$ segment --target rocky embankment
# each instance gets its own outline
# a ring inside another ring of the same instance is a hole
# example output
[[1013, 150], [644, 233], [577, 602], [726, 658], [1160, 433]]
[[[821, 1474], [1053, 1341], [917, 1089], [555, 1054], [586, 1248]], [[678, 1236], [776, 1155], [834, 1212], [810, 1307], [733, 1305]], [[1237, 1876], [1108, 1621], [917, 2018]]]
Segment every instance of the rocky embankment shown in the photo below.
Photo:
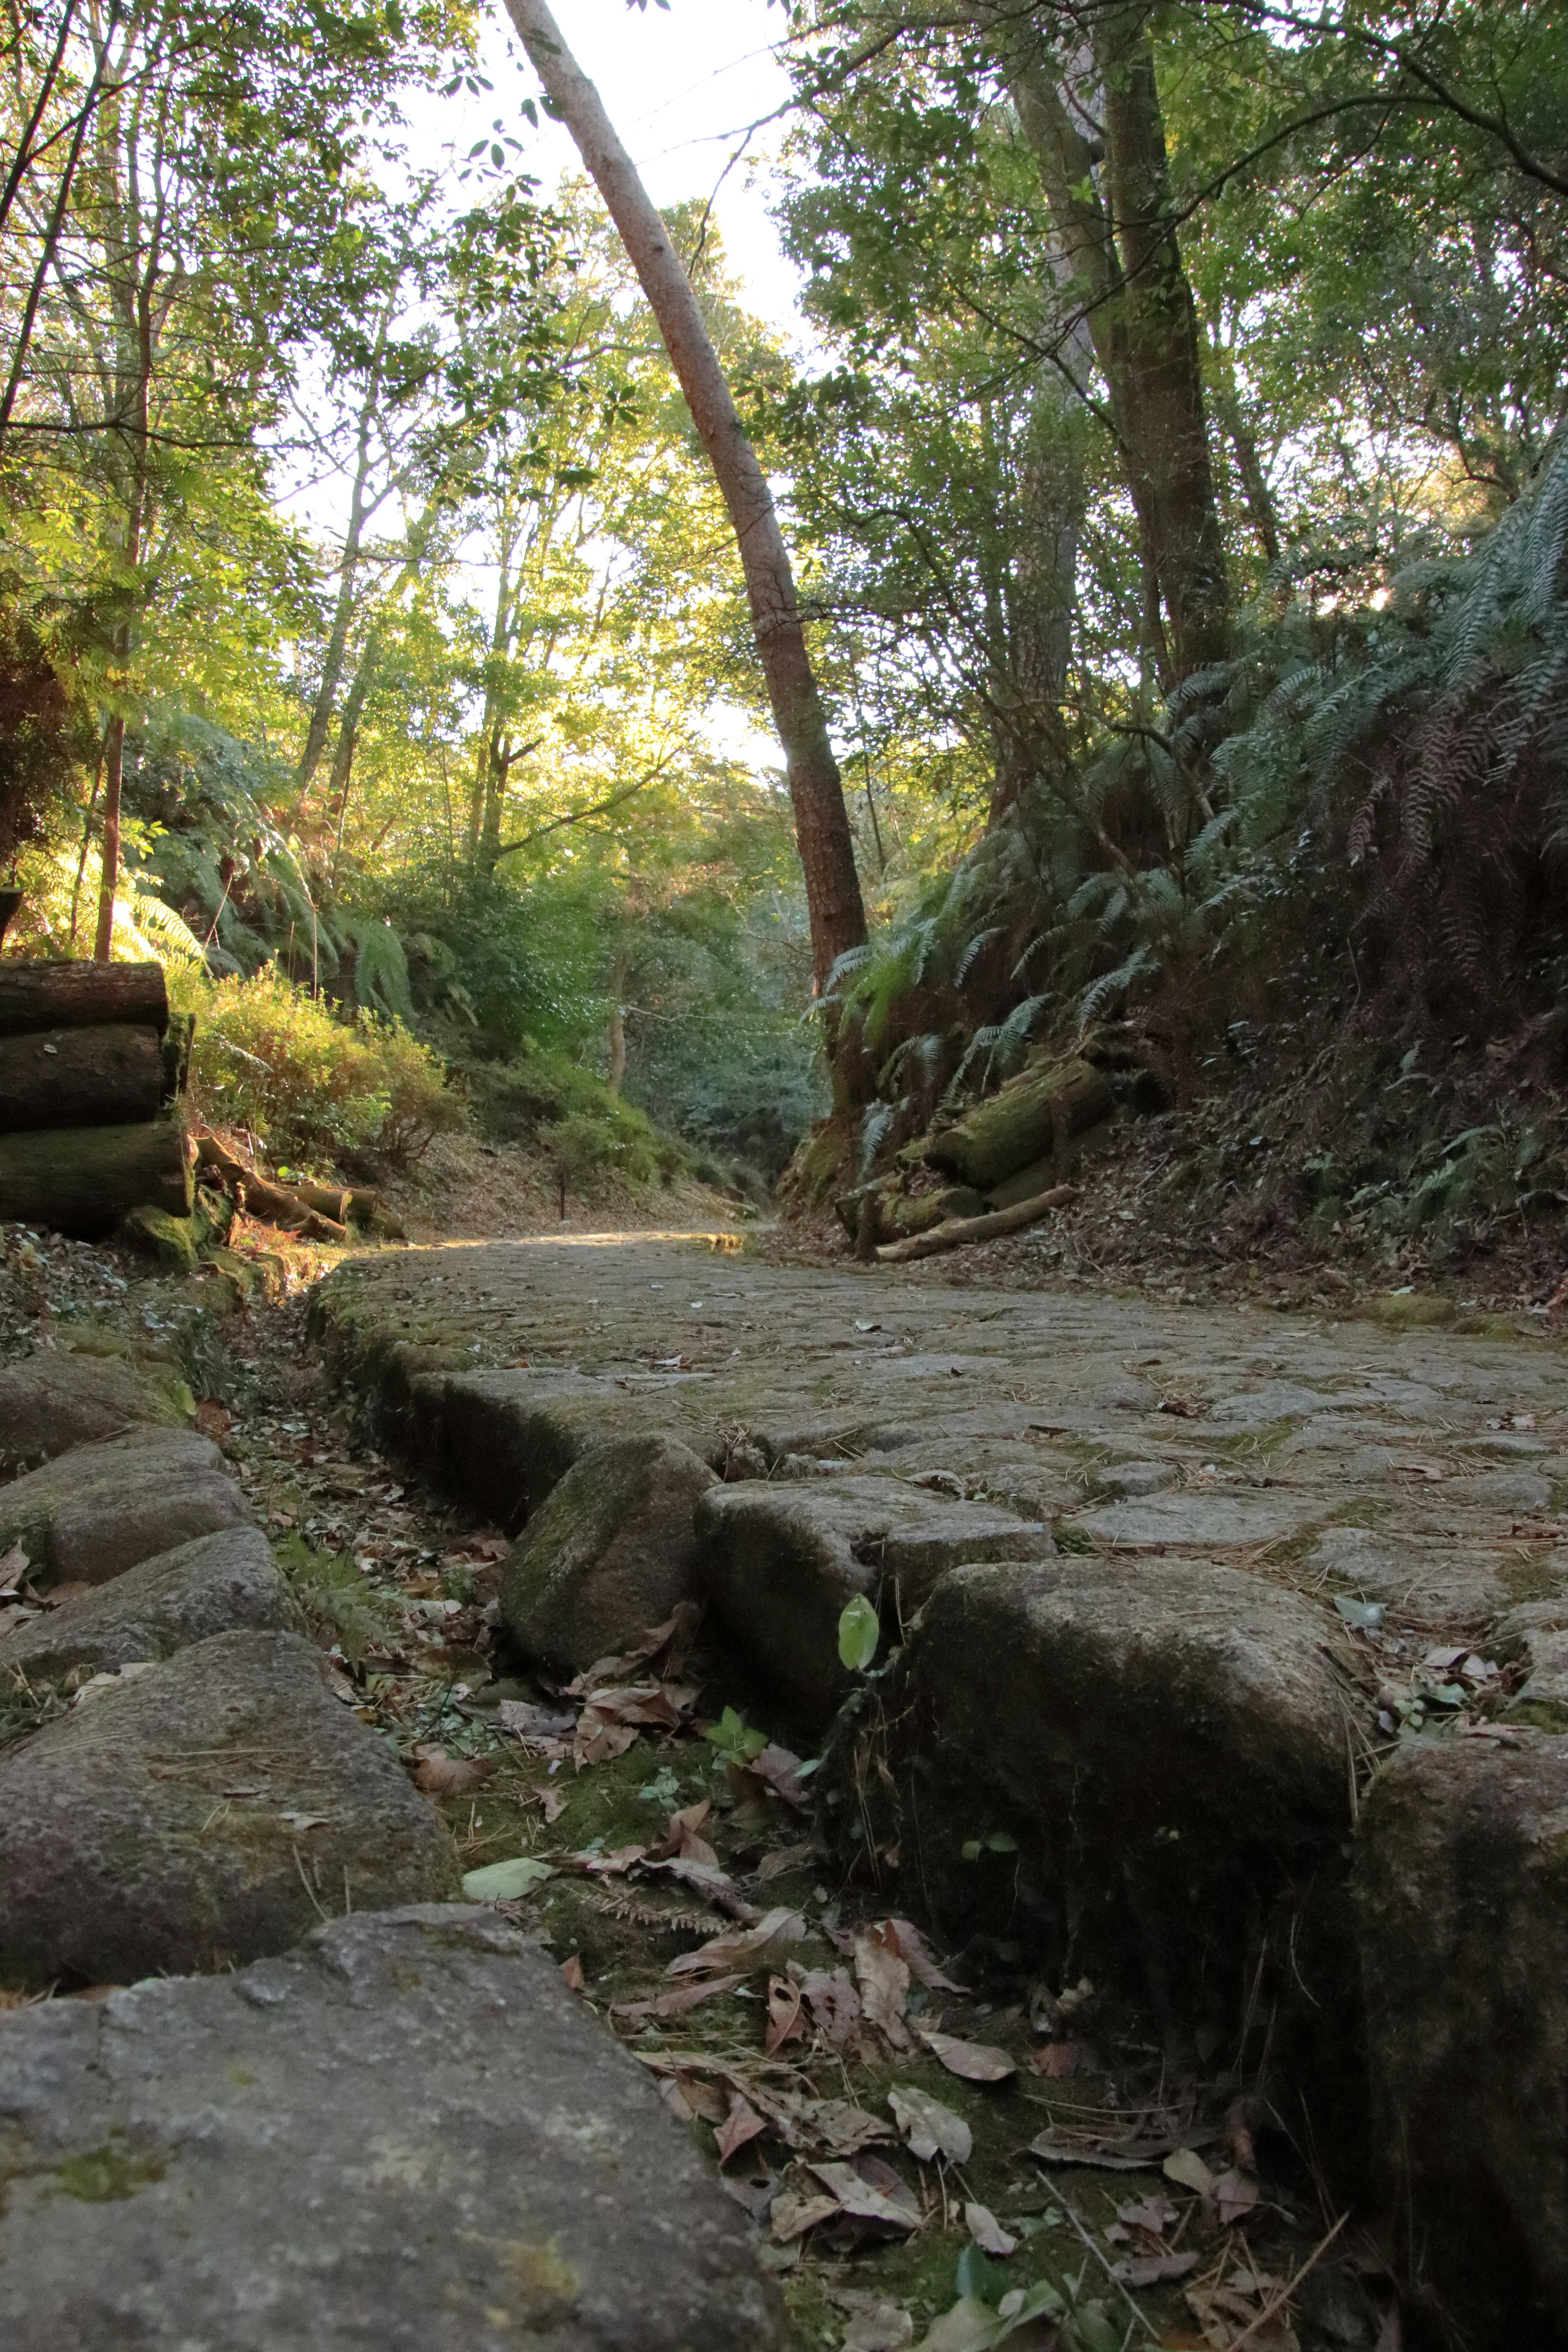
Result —
[[[860, 2107], [779, 2104], [792, 2040], [834, 2063], [964, 2066], [963, 2042], [907, 2028], [949, 1982], [900, 1924], [920, 1921], [981, 2006], [1017, 2020], [1049, 2119], [1030, 2147], [1058, 2201], [1020, 2182], [1016, 2112], [995, 2092], [997, 2189], [1042, 2250], [1075, 2230], [1109, 2283], [1084, 2311], [967, 2287], [929, 2343], [1100, 2346], [1095, 2326], [1214, 2345], [1389, 2347], [1399, 2319], [1455, 2347], [1557, 2345], [1568, 2281], [1560, 1863], [1568, 1793], [1568, 1374], [1552, 1347], [1085, 1297], [955, 1290], [893, 1270], [811, 1274], [674, 1243], [388, 1252], [339, 1266], [311, 1307], [313, 1345], [379, 1447], [501, 1529], [488, 1626], [451, 1664], [450, 1755], [399, 1741], [396, 1647], [335, 1659], [171, 1371], [54, 1349], [0, 1370], [0, 1448], [26, 1467], [0, 1489], [0, 1569], [22, 1600], [0, 1622], [0, 1982], [38, 1999], [0, 2019], [0, 2332], [27, 2352], [60, 2345], [758, 2346], [786, 2339], [774, 2273], [836, 2231], [998, 2231], [1009, 2259], [1026, 2229], [948, 2189], [905, 2210], [889, 2165], [816, 2160], [889, 2132]], [[697, 1691], [639, 1643], [703, 1606], [714, 1654], [703, 1675], [774, 1738], [711, 1731], [742, 1800], [717, 1861], [689, 1806], [665, 1842], [547, 1828], [622, 1756], [626, 1805], [677, 1805]], [[499, 1911], [454, 1899], [485, 1842], [477, 1807], [432, 1801], [479, 1786], [507, 1739], [530, 1760], [531, 1855]], [[647, 1916], [691, 1993], [616, 2002], [602, 1918], [642, 1919], [627, 1874], [665, 1869], [732, 1921]], [[1320, 2195], [1340, 2230], [1337, 2320], [1227, 2232], [1251, 2210], [1306, 2214]], [[910, 2313], [824, 2272], [847, 2346], [911, 2344]], [[1068, 2078], [1143, 2079], [1184, 2116], [1162, 2138]], [[713, 2113], [727, 2200], [669, 2114], [704, 2119], [703, 2081], [752, 2069]], [[817, 1835], [776, 1852], [739, 1823], [753, 1798], [800, 1822], [810, 1788]], [[722, 2053], [672, 2042], [662, 2021], [722, 1993]], [[599, 1967], [640, 2067], [581, 2002], [584, 1960]], [[879, 1634], [871, 1665], [845, 1664], [838, 1629], [851, 1602]], [[1073, 2164], [1110, 2181], [1101, 2228], [1072, 2204]], [[745, 2168], [776, 2131], [815, 2178]], [[536, 1918], [561, 1949], [572, 1904], [566, 1981], [530, 1936]], [[882, 2054], [837, 2033], [847, 2000]], [[668, 1726], [658, 1772], [627, 1748]], [[823, 1759], [804, 1788], [784, 1740]]]

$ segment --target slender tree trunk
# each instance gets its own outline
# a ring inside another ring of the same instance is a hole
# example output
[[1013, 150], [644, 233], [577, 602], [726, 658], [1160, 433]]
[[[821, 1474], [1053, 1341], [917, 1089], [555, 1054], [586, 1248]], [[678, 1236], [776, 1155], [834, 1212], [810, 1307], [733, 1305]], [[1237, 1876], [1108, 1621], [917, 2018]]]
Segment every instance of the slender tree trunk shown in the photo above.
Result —
[[1176, 239], [1163, 119], [1144, 9], [1112, 5], [1091, 17], [1093, 54], [1072, 60], [1072, 78], [1096, 83], [1105, 137], [1103, 158], [1091, 145], [1064, 94], [1064, 65], [1033, 17], [1010, 6], [981, 11], [1040, 173], [1074, 296], [1083, 306], [1164, 619], [1172, 668], [1178, 678], [1226, 656], [1230, 646], [1230, 614], [1221, 530], [1207, 436], [1196, 313]]
[[302, 803], [313, 779], [327, 741], [338, 688], [341, 682], [353, 610], [353, 595], [366, 514], [365, 497], [371, 464], [370, 446], [390, 315], [390, 305], [380, 320], [366, 395], [359, 421], [355, 468], [340, 572], [340, 584], [321, 678], [298, 771], [297, 782]]
[[837, 957], [866, 940], [866, 922], [842, 784], [803, 629], [790, 562], [768, 485], [742, 426], [686, 270], [594, 88], [576, 65], [544, 0], [507, 0], [508, 10], [547, 95], [569, 130], [614, 221], [654, 312], [669, 357], [723, 495], [740, 548], [758, 651], [786, 765], [810, 918], [816, 980], [820, 992]]

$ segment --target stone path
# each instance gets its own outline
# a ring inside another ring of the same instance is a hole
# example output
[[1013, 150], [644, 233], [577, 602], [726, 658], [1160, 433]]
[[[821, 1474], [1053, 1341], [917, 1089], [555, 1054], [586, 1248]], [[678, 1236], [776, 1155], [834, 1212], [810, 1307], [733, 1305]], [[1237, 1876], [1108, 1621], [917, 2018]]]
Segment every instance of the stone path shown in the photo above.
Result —
[[[80, 2345], [742, 2347], [786, 2341], [775, 2273], [808, 2335], [862, 2352], [1000, 2343], [1096, 2352], [1126, 2337], [1388, 2352], [1392, 2292], [1455, 2345], [1552, 2344], [1568, 2286], [1568, 2025], [1560, 1848], [1568, 1792], [1568, 1370], [1552, 1345], [1055, 1293], [989, 1292], [910, 1272], [770, 1268], [721, 1237], [461, 1245], [347, 1261], [321, 1287], [310, 1323], [330, 1384], [241, 1443], [246, 1475], [190, 1429], [172, 1369], [51, 1352], [0, 1370], [0, 1456], [54, 1459], [0, 1486], [0, 1570], [27, 1600], [0, 1628], [0, 2334], [26, 2352]], [[454, 1551], [432, 1513], [373, 1541], [368, 1519], [409, 1512], [384, 1456], [481, 1523]], [[1311, 2249], [1321, 2190], [1357, 2218], [1286, 2308], [1277, 2288]], [[498, 1913], [455, 1902], [465, 1868], [506, 1861]], [[379, 1451], [351, 1460], [322, 1418], [335, 1390]], [[952, 2274], [957, 2251], [992, 2232], [1025, 2250]], [[847, 1604], [877, 1635], [873, 1664], [840, 1655]], [[674, 2116], [723, 2161], [726, 2201]], [[577, 1993], [529, 1945], [542, 1930]]]

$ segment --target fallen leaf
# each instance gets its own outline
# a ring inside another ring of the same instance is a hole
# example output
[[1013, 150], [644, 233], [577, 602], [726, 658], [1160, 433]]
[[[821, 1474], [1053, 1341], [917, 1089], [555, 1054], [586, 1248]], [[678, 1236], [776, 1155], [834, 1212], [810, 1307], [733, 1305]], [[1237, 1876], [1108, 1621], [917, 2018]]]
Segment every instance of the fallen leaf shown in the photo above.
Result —
[[614, 2004], [614, 2014], [636, 2021], [681, 2014], [710, 1998], [731, 1991], [744, 1980], [739, 1974], [718, 1978], [703, 1983], [687, 1986], [638, 2002]]
[[305, 1812], [307, 1811], [282, 1811], [278, 1818], [297, 1832], [303, 1832], [318, 1826], [329, 1825], [331, 1817]]
[[653, 1859], [659, 1860], [677, 1858], [695, 1860], [708, 1865], [717, 1865], [717, 1853], [700, 1833], [711, 1814], [711, 1801], [704, 1799], [700, 1803], [669, 1814], [665, 1839], [650, 1851]]
[[775, 2242], [785, 2243], [800, 2237], [812, 2228], [836, 2216], [840, 2210], [836, 2197], [823, 2195], [810, 2195], [786, 2191], [775, 2198], [770, 2214], [771, 2231]]
[[494, 1759], [452, 1759], [440, 1746], [420, 1745], [414, 1751], [419, 1761], [413, 1777], [416, 1787], [426, 1793], [437, 1795], [457, 1795], [477, 1786], [491, 1777], [497, 1768]]
[[1129, 2257], [1119, 2261], [1112, 2266], [1112, 2275], [1122, 2286], [1142, 2288], [1183, 2278], [1196, 2267], [1199, 2258], [1195, 2252]]
[[0, 1594], [9, 1594], [16, 1591], [30, 1566], [28, 1556], [21, 1543], [17, 1541], [0, 1559]]
[[494, 1711], [501, 1731], [527, 1739], [540, 1741], [570, 1738], [575, 1728], [578, 1712], [557, 1710], [525, 1701], [502, 1700]]
[[763, 1855], [758, 1866], [756, 1874], [761, 1884], [765, 1884], [793, 1869], [809, 1864], [815, 1858], [816, 1847], [808, 1841], [772, 1850]]
[[233, 1416], [217, 1400], [208, 1398], [198, 1402], [194, 1415], [195, 1425], [201, 1434], [221, 1444], [233, 1427]]
[[907, 1920], [891, 1917], [879, 1924], [882, 1934], [909, 1967], [911, 1976], [929, 1988], [962, 1994], [966, 1990], [943, 1973], [935, 1961], [921, 1932]]
[[793, 1909], [780, 1908], [767, 1912], [753, 1927], [721, 1934], [694, 1951], [678, 1956], [668, 1967], [666, 1975], [676, 1976], [731, 1969], [741, 1964], [758, 1967], [774, 1945], [803, 1941], [807, 1932], [804, 1916]]
[[546, 1824], [553, 1824], [566, 1810], [569, 1801], [566, 1790], [557, 1783], [547, 1782], [536, 1791], [537, 1799], [541, 1806]]
[[902, 2352], [914, 2342], [914, 2325], [910, 2315], [891, 2303], [882, 2302], [851, 2318], [842, 2336], [842, 2352]]
[[560, 1964], [559, 1972], [563, 1982], [569, 1990], [579, 1992], [584, 1991], [586, 1988], [584, 1969], [580, 1955], [574, 1953], [566, 1960]]
[[1089, 2046], [1081, 2041], [1068, 2040], [1046, 2045], [1028, 2053], [1028, 2065], [1035, 2074], [1051, 2079], [1068, 2079], [1086, 2069]]
[[676, 2078], [670, 2077], [660, 2081], [658, 2085], [658, 2095], [668, 2110], [678, 2122], [688, 2123], [693, 2120], [695, 2112], [687, 2096], [683, 2086]]
[[964, 2207], [965, 2221], [973, 2240], [986, 2254], [1005, 2259], [1016, 2251], [1019, 2241], [1004, 2231], [990, 2210], [976, 2202], [967, 2202]]
[[1178, 2219], [1177, 2208], [1163, 2197], [1154, 2195], [1142, 2200], [1131, 2201], [1117, 2208], [1118, 2220], [1130, 2226], [1156, 2237]]
[[865, 2019], [898, 2051], [911, 2047], [904, 2015], [910, 1979], [910, 1966], [877, 1927], [855, 1936], [854, 1964]]
[[733, 2154], [765, 2133], [768, 2125], [739, 2092], [732, 2095], [728, 2113], [717, 2134], [717, 2146], [721, 2164], [727, 2162]]
[[1254, 2209], [1259, 2199], [1259, 2187], [1256, 2179], [1234, 2168], [1213, 2178], [1207, 2193], [1221, 2228], [1230, 2228]]
[[807, 2103], [805, 2111], [805, 2126], [817, 2142], [837, 2157], [858, 2158], [871, 2143], [890, 2139], [890, 2130], [880, 2119], [846, 2100], [827, 2100]]
[[898, 2085], [888, 2094], [888, 2102], [908, 2145], [917, 2158], [927, 2162], [940, 2155], [957, 2166], [969, 2163], [973, 2151], [973, 2136], [969, 2125], [954, 2111], [914, 2085]]
[[624, 1875], [644, 1859], [647, 1850], [642, 1845], [631, 1844], [606, 1853], [584, 1850], [573, 1853], [564, 1858], [565, 1862], [586, 1874], [597, 1876]]
[[981, 2083], [997, 2083], [1014, 2075], [1017, 2070], [1015, 2062], [997, 2047], [974, 2043], [941, 2032], [922, 2031], [919, 2037], [946, 2070], [964, 2079]]
[[1175, 2149], [1189, 2147], [1192, 2133], [1182, 2136], [1131, 2133], [1118, 2137], [1089, 2131], [1074, 2131], [1049, 2126], [1029, 2143], [1029, 2152], [1047, 2164], [1085, 2166], [1111, 2170], [1143, 2171], [1152, 2168]]
[[790, 1973], [792, 1981], [797, 1982], [815, 2027], [835, 2048], [843, 2048], [851, 2041], [862, 2022], [863, 2013], [860, 1996], [846, 1970], [805, 1970], [792, 1963]]
[[531, 1856], [521, 1856], [487, 1865], [464, 1874], [461, 1891], [468, 1901], [482, 1902], [521, 1899], [555, 1874], [552, 1865]]
[[796, 1778], [801, 1758], [783, 1747], [771, 1743], [746, 1762], [744, 1769], [785, 1802], [799, 1810], [805, 1810], [810, 1803], [809, 1796]]
[[624, 1753], [635, 1743], [639, 1735], [636, 1725], [605, 1721], [595, 1709], [585, 1709], [578, 1721], [572, 1751], [575, 1769], [580, 1771], [594, 1764], [608, 1761]]
[[767, 1996], [768, 2018], [763, 2053], [772, 2058], [784, 2045], [804, 2034], [805, 2029], [802, 2016], [803, 1997], [800, 1986], [775, 1976], [770, 1979]]
[[921, 2211], [910, 2190], [892, 2168], [868, 2156], [854, 2164], [837, 2162], [811, 2164], [810, 2170], [835, 2200], [840, 2211], [850, 2218], [903, 2231], [917, 2230], [921, 2224]]
[[1201, 2195], [1207, 2195], [1215, 2177], [1202, 2158], [1188, 2147], [1178, 2147], [1164, 2158], [1162, 2168], [1166, 2178]]

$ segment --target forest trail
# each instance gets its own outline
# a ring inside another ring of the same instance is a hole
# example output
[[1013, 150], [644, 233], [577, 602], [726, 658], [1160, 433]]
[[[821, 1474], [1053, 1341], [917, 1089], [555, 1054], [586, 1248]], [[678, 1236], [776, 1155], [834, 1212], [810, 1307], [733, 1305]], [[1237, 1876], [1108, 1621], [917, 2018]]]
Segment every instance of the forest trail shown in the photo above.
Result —
[[[43, 1992], [5, 2020], [0, 2315], [22, 2352], [42, 2352], [62, 2308], [80, 2342], [295, 2344], [510, 2344], [640, 2345], [913, 2347], [1378, 2346], [1458, 2277], [1484, 2298], [1497, 2218], [1465, 2219], [1478, 2162], [1537, 2246], [1560, 2221], [1563, 2184], [1511, 2153], [1515, 2107], [1555, 2095], [1542, 2067], [1563, 1979], [1533, 1851], [1561, 1834], [1566, 1791], [1542, 1790], [1568, 1696], [1568, 1370], [1554, 1345], [1056, 1290], [994, 1291], [908, 1269], [782, 1267], [717, 1229], [387, 1249], [339, 1262], [314, 1290], [238, 1304], [212, 1282], [131, 1282], [111, 1253], [50, 1242], [6, 1262], [45, 1349], [0, 1373], [0, 1415], [75, 1413], [62, 1463], [0, 1487], [0, 1553], [16, 1539], [34, 1567], [6, 1620], [0, 1976]], [[92, 1471], [106, 1362], [121, 1380], [195, 1373], [198, 1436], [148, 1420]], [[1457, 2021], [1454, 1977], [1484, 1978], [1487, 1934], [1542, 1962], [1522, 2012]], [[1382, 2235], [1391, 2113], [1423, 2152], [1400, 2186], [1450, 2242], [1416, 2259]], [[193, 1539], [133, 1565], [138, 1467], [162, 1466], [159, 1509]], [[218, 1441], [244, 1500], [213, 1520], [205, 1441]], [[1465, 2083], [1466, 2133], [1426, 2127]], [[842, 1664], [837, 1636], [859, 1601], [859, 1664]], [[191, 1555], [226, 1546], [200, 1604]], [[121, 1545], [106, 1582], [71, 1568]], [[709, 1600], [698, 1647], [683, 1594]]]

